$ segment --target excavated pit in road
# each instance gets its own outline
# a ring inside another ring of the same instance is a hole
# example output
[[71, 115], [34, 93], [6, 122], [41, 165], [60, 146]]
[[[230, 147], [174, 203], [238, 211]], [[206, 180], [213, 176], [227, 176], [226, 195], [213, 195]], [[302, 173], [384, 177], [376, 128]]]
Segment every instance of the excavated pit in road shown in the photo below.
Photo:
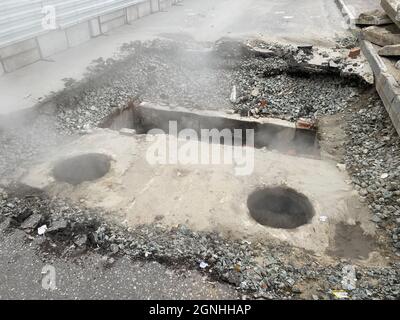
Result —
[[[169, 227], [185, 225], [196, 231], [217, 232], [228, 238], [263, 241], [273, 238], [319, 253], [338, 252], [333, 245], [337, 239], [337, 225], [358, 225], [363, 231], [361, 236], [374, 234], [375, 229], [368, 210], [348, 183], [349, 178], [346, 173], [338, 170], [334, 162], [321, 158], [316, 130], [297, 127], [295, 123], [269, 118], [251, 119], [215, 111], [200, 111], [160, 106], [148, 103], [142, 103], [116, 112], [103, 123], [110, 128], [98, 128], [74, 141], [59, 148], [50, 154], [45, 162], [35, 165], [22, 177], [21, 182], [32, 187], [44, 190], [52, 196], [63, 197], [92, 208], [100, 208], [111, 213], [106, 218], [118, 224], [132, 227], [156, 222]], [[155, 141], [170, 142], [176, 140], [178, 151], [183, 148], [205, 150], [217, 146], [222, 157], [229, 151], [250, 154], [250, 170], [247, 175], [237, 174], [238, 162], [206, 163], [208, 164], [171, 162], [167, 156], [164, 163], [153, 163], [148, 150], [154, 150]], [[194, 134], [200, 133], [202, 129], [255, 129], [254, 147], [244, 140], [238, 145], [227, 144], [224, 139], [216, 140], [187, 139], [169, 132], [171, 122], [176, 122], [177, 131], [190, 128]], [[88, 158], [101, 159], [101, 170], [94, 175], [88, 170], [89, 177], [88, 181], [71, 181], [60, 179], [55, 173], [60, 165], [81, 159], [86, 166]], [[156, 128], [164, 130], [156, 133], [146, 131]], [[363, 252], [363, 259], [368, 258], [368, 253]], [[372, 252], [374, 246], [367, 246]]]

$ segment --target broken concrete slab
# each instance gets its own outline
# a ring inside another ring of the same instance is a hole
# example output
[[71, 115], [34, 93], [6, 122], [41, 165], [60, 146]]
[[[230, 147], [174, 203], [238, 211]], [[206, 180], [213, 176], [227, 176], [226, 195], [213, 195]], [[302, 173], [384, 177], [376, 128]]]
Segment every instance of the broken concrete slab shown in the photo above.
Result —
[[400, 44], [400, 29], [394, 24], [384, 26], [374, 26], [368, 27], [362, 30], [361, 35], [362, 39], [381, 46]]
[[400, 20], [398, 14], [398, 10], [400, 3], [400, 1], [398, 0], [381, 0], [381, 6], [384, 10], [386, 13], [397, 26], [400, 27]]
[[61, 231], [67, 228], [68, 224], [66, 220], [62, 219], [58, 220], [57, 220], [52, 223], [51, 227], [47, 229], [47, 233], [51, 233]]
[[386, 46], [380, 49], [379, 48], [378, 54], [381, 56], [400, 56], [400, 44], [396, 44], [398, 45], [392, 45]]
[[391, 24], [393, 23], [389, 16], [387, 15], [385, 11], [377, 9], [374, 10], [362, 13], [356, 18], [355, 23], [358, 25], [380, 25]]
[[39, 214], [34, 213], [26, 220], [25, 220], [21, 226], [22, 229], [26, 230], [30, 230], [30, 231], [36, 228], [39, 224], [42, 218], [43, 217]]

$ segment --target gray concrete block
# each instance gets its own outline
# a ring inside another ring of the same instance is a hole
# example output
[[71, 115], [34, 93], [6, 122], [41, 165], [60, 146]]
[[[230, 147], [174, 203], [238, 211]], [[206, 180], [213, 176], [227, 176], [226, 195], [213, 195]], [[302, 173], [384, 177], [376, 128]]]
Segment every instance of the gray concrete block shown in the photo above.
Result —
[[373, 45], [369, 42], [365, 40], [361, 41], [361, 48], [370, 65], [375, 77], [379, 76], [381, 72], [387, 72], [387, 68], [384, 62], [383, 61], [376, 52]]
[[374, 26], [368, 27], [362, 30], [361, 35], [363, 40], [367, 40], [375, 44], [382, 46], [400, 44], [400, 29], [394, 24], [384, 26]]
[[37, 47], [37, 45], [35, 39], [27, 39], [29, 40], [22, 41], [12, 45], [2, 48], [0, 48], [0, 58], [5, 58], [20, 54], [21, 53], [31, 50]]
[[398, 0], [381, 0], [381, 6], [384, 10], [386, 13], [397, 26], [400, 27], [400, 22], [397, 18], [398, 12], [397, 14], [397, 9], [400, 4], [400, 1]]
[[150, 1], [147, 1], [137, 4], [138, 12], [139, 19], [140, 18], [151, 14], [152, 10]]
[[102, 23], [101, 24], [101, 31], [102, 33], [106, 33], [113, 29], [114, 29], [123, 25], [126, 23], [126, 18], [127, 17], [123, 16], [113, 20]]
[[153, 0], [149, 1], [151, 2], [151, 11], [152, 13], [160, 11], [159, 0]]
[[400, 46], [399, 44], [397, 45], [392, 45], [386, 46], [380, 49], [379, 48], [378, 54], [381, 56], [400, 56]]
[[370, 11], [361, 13], [356, 20], [356, 24], [361, 25], [380, 25], [391, 24], [392, 22], [390, 18], [383, 10], [379, 9], [375, 9]]
[[11, 72], [30, 64], [35, 62], [41, 59], [40, 53], [38, 48], [35, 48], [28, 51], [23, 52], [13, 56], [3, 59], [3, 64], [6, 72]]
[[55, 30], [43, 35], [37, 37], [38, 42], [43, 58], [48, 57], [56, 53], [66, 50], [68, 47], [68, 43], [65, 31], [63, 30]]
[[161, 11], [166, 10], [170, 7], [172, 6], [172, 0], [161, 0], [159, 1], [160, 7], [160, 9]]
[[69, 47], [74, 47], [79, 45], [90, 40], [91, 36], [90, 31], [89, 24], [88, 22], [85, 22], [78, 24], [66, 29], [66, 34]]
[[101, 35], [101, 30], [98, 17], [94, 19], [89, 20], [89, 26], [91, 37], [96, 37], [100, 35]]
[[100, 24], [114, 20], [121, 17], [125, 15], [125, 13], [124, 9], [121, 9], [102, 16], [100, 16], [99, 21], [100, 19]]
[[127, 18], [127, 22], [129, 23], [138, 19], [139, 17], [138, 13], [138, 9], [137, 5], [133, 5], [135, 6], [131, 6], [126, 9]]

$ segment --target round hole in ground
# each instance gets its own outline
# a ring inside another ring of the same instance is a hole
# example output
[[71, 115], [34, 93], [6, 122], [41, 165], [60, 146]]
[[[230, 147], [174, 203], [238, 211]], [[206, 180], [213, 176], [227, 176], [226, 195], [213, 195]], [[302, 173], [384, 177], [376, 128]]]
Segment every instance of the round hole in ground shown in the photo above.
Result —
[[107, 174], [110, 169], [111, 164], [110, 157], [104, 154], [98, 153], [90, 153], [76, 156], [61, 161], [56, 164], [53, 170], [53, 175], [55, 179], [62, 182], [66, 182], [73, 185], [77, 185], [83, 182], [88, 181], [93, 181], [98, 179], [102, 177]]
[[293, 229], [306, 224], [311, 221], [315, 213], [313, 206], [307, 197], [293, 189], [286, 187], [266, 187], [268, 188], [259, 189], [250, 194], [247, 201], [247, 205], [252, 218], [262, 225], [274, 228], [289, 229]]

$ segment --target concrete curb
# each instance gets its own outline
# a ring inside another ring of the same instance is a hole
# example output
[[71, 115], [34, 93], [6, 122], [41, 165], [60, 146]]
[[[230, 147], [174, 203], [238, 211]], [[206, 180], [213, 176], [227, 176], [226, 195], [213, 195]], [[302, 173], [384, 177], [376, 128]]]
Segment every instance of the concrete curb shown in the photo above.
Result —
[[387, 68], [381, 57], [378, 55], [373, 46], [372, 43], [366, 40], [361, 40], [360, 42], [360, 46], [371, 67], [373, 72], [376, 79], [383, 72], [387, 72]]
[[335, 0], [335, 2], [341, 12], [346, 19], [350, 29], [352, 30], [354, 29], [355, 30], [359, 29], [356, 26], [356, 18], [344, 1], [345, 0]]
[[400, 87], [396, 80], [389, 72], [384, 62], [378, 54], [374, 47], [370, 42], [363, 40], [361, 43], [361, 47], [364, 54], [367, 58], [369, 62], [374, 73], [375, 81], [376, 85], [376, 89], [383, 102], [385, 107], [398, 134], [400, 135]]

